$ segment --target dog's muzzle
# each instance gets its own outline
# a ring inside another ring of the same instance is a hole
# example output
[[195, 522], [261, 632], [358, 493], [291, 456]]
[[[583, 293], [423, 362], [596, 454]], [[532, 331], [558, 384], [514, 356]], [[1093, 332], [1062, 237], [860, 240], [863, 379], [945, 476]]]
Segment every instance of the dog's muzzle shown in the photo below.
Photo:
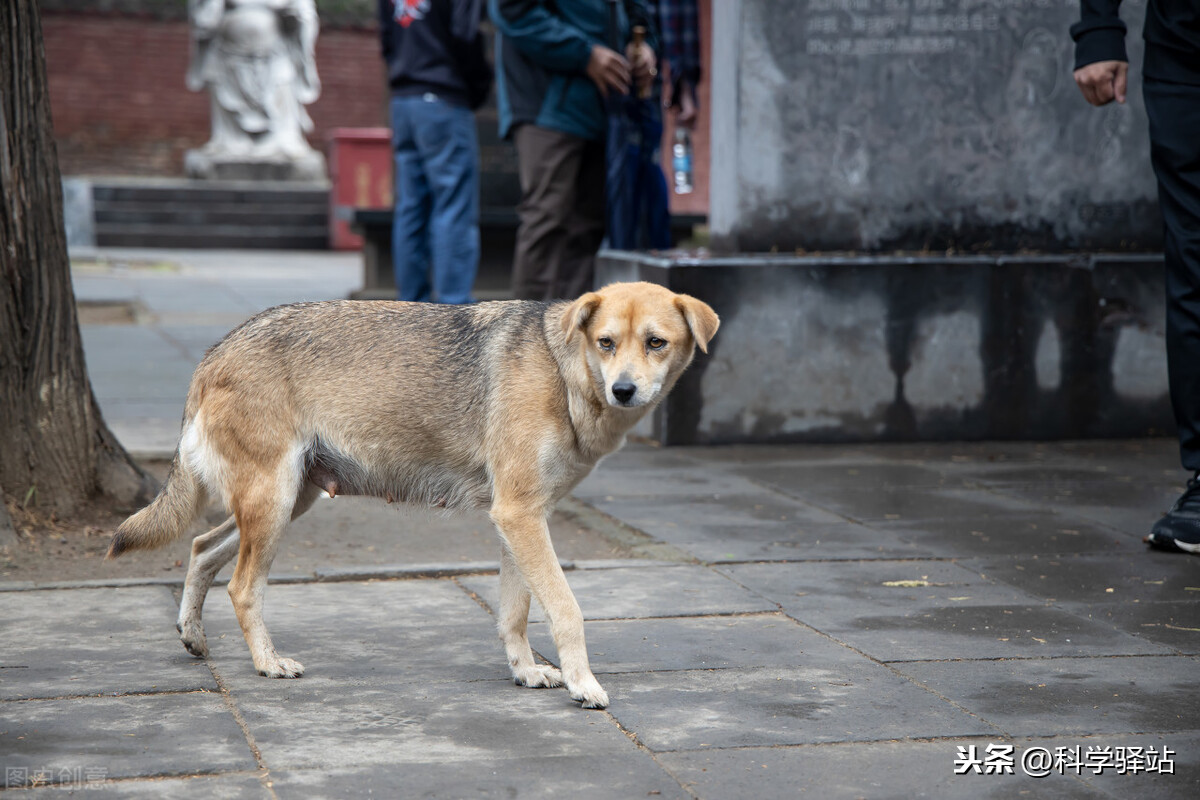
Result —
[[634, 383], [626, 381], [621, 381], [613, 384], [611, 388], [612, 395], [616, 399], [618, 403], [624, 406], [631, 406], [638, 388]]

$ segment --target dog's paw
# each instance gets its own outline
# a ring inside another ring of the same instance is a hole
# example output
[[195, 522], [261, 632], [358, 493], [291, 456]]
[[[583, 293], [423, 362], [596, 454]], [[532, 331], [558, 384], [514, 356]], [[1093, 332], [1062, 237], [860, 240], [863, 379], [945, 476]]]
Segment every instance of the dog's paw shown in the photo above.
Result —
[[571, 698], [581, 703], [584, 708], [599, 709], [606, 708], [609, 704], [609, 698], [607, 693], [591, 674], [575, 681], [567, 680], [567, 687]]
[[180, 639], [188, 653], [199, 658], [205, 658], [208, 654], [206, 639], [202, 624], [198, 622], [182, 622], [175, 625], [180, 633]]
[[274, 678], [297, 678], [303, 675], [304, 671], [303, 665], [297, 661], [289, 658], [277, 657], [275, 661], [265, 666], [258, 669], [259, 674], [265, 677]]
[[562, 672], [558, 669], [550, 666], [538, 665], [533, 665], [525, 668], [513, 668], [513, 677], [516, 684], [531, 688], [551, 688], [563, 686]]

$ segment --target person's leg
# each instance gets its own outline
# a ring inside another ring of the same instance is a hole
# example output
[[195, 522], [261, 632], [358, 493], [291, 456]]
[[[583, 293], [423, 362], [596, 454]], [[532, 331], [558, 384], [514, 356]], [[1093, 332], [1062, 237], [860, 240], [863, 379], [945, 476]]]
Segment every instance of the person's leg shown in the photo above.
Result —
[[[1178, 432], [1182, 465], [1189, 471], [1200, 472], [1200, 137], [1200, 87], [1146, 80], [1143, 91], [1150, 125], [1151, 157], [1159, 188], [1159, 203], [1164, 222], [1164, 244], [1166, 299], [1166, 336], [1170, 393]], [[1200, 552], [1200, 484], [1193, 480], [1174, 508], [1153, 527], [1148, 543]]]
[[516, 129], [513, 139], [517, 148], [522, 197], [518, 210], [520, 219], [514, 257], [512, 284], [513, 296], [518, 299], [550, 300], [559, 297], [558, 280], [568, 235], [567, 222], [576, 203], [577, 184], [585, 142], [577, 137], [525, 123]]
[[431, 288], [428, 272], [430, 263], [428, 234], [430, 210], [430, 197], [423, 164], [417, 148], [415, 133], [421, 126], [421, 98], [395, 97], [391, 101], [395, 166], [395, 199], [392, 248], [395, 277], [399, 299], [407, 301], [429, 301]]
[[606, 202], [605, 185], [605, 150], [603, 142], [585, 142], [578, 175], [577, 189], [571, 215], [567, 223], [567, 238], [564, 246], [556, 296], [573, 299], [594, 288], [595, 257], [604, 239]]
[[468, 108], [454, 106], [437, 99], [425, 99], [422, 124], [414, 133], [432, 200], [430, 227], [433, 278], [436, 302], [448, 304], [463, 304], [472, 302], [471, 292], [478, 267], [480, 248], [478, 223], [479, 211], [478, 152], [474, 115]]

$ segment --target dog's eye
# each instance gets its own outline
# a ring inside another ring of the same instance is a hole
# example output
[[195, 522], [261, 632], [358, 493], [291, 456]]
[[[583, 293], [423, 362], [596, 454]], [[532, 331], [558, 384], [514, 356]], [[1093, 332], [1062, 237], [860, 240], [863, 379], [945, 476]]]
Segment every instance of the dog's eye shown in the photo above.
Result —
[[661, 338], [655, 337], [650, 337], [647, 341], [647, 346], [652, 350], [659, 350], [666, 346], [667, 342]]
[[607, 351], [612, 350], [614, 346], [614, 343], [612, 339], [608, 337], [600, 337], [597, 341], [600, 348]]

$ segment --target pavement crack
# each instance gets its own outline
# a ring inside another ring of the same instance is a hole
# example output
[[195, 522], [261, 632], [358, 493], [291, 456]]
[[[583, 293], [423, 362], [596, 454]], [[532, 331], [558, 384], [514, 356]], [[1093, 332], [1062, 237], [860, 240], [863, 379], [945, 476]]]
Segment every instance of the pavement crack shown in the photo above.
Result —
[[166, 689], [159, 691], [101, 692], [97, 693], [70, 694], [42, 697], [12, 698], [0, 698], [0, 704], [30, 703], [71, 700], [121, 698], [154, 697], [195, 694], [216, 694], [213, 690], [202, 687], [184, 689]]
[[261, 784], [271, 797], [278, 800], [278, 796], [273, 787], [273, 783], [270, 778], [270, 773], [256, 740], [239, 708], [233, 695], [217, 668], [211, 656], [205, 658], [205, 662], [219, 688], [223, 703], [242, 732], [248, 746], [259, 770], [258, 776]]
[[1055, 654], [1027, 656], [1023, 655], [1000, 656], [980, 658], [901, 659], [892, 659], [878, 662], [884, 664], [960, 663], [989, 663], [1013, 661], [1054, 661], [1112, 659], [1167, 659], [1171, 658], [1184, 659], [1194, 658], [1192, 654], [1180, 652], [1170, 653], [1152, 653], [1100, 654], [1095, 655], [1077, 654]]
[[611, 721], [613, 725], [632, 742], [637, 749], [646, 755], [673, 780], [678, 784], [682, 791], [695, 800], [699, 800], [700, 796], [691, 789], [691, 785], [685, 782], [668, 767], [659, 761], [656, 753], [643, 743], [635, 731], [627, 727], [608, 709], [604, 709], [600, 713]]
[[495, 612], [485, 600], [478, 594], [465, 586], [458, 580], [456, 576], [452, 576], [448, 579], [457, 586], [480, 606], [485, 612], [494, 617], [496, 616]]
[[690, 553], [672, 544], [663, 541], [619, 519], [572, 495], [560, 499], [557, 505], [559, 512], [636, 558], [691, 564], [699, 564], [700, 560]]

